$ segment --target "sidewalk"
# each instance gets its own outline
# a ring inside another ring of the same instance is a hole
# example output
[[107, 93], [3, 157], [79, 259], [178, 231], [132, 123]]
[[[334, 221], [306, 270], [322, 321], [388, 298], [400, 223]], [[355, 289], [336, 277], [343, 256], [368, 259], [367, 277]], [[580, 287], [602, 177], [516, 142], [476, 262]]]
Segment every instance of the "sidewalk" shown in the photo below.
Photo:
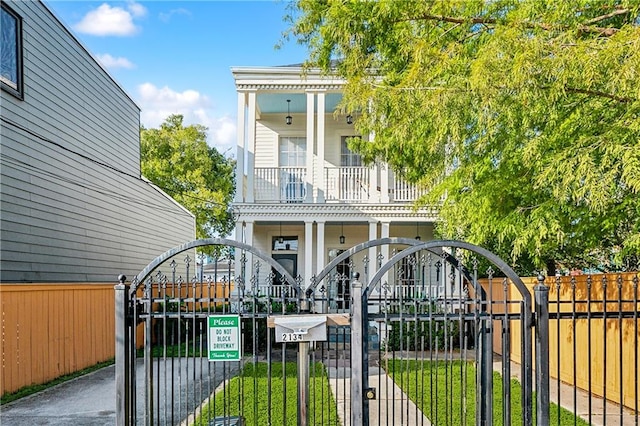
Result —
[[[606, 419], [603, 414], [605, 411], [605, 401], [601, 398], [594, 396], [591, 397], [591, 416], [589, 416], [589, 393], [576, 388], [576, 396], [575, 411], [578, 416], [593, 426], [618, 426], [631, 425], [635, 424], [635, 417], [628, 410], [623, 409], [622, 420], [620, 417], [620, 405], [606, 401]], [[555, 404], [571, 412], [574, 412], [574, 387], [560, 382], [560, 392], [558, 392], [558, 381], [554, 379], [550, 379], [550, 401]], [[520, 377], [520, 365], [511, 361], [511, 377], [516, 379], [521, 382]], [[493, 362], [493, 368], [495, 372], [502, 373], [502, 362]], [[533, 375], [535, 387], [535, 370]]]

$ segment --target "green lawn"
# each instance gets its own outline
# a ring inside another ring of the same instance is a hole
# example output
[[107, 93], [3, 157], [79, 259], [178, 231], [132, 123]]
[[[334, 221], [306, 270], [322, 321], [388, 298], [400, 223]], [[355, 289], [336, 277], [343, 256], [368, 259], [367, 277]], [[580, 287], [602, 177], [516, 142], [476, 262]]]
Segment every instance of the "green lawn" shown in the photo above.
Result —
[[[235, 416], [241, 413], [245, 419], [246, 425], [297, 425], [297, 363], [287, 362], [285, 366], [285, 380], [283, 381], [282, 362], [272, 363], [271, 385], [269, 389], [268, 368], [267, 363], [262, 362], [254, 364], [247, 364], [243, 369], [241, 374], [231, 379], [223, 391], [218, 392], [213, 400], [204, 408], [195, 423], [196, 426], [205, 426], [209, 424], [209, 419], [219, 416]], [[311, 365], [310, 378], [310, 395], [309, 408], [312, 425], [334, 425], [339, 423], [336, 417], [336, 403], [332, 396], [326, 371], [322, 363], [316, 363]], [[282, 421], [286, 416], [286, 422]]]
[[[435, 425], [448, 425], [455, 426], [475, 424], [476, 372], [474, 364], [470, 362], [455, 361], [446, 363], [435, 361], [395, 360], [388, 363], [387, 372], [409, 397]], [[502, 379], [499, 373], [493, 372], [493, 425], [502, 425], [503, 413], [502, 401], [503, 397], [502, 386]], [[575, 417], [574, 414], [551, 403], [550, 410], [551, 425], [557, 425], [560, 415], [560, 425], [565, 426], [581, 425], [588, 426], [587, 422]], [[519, 381], [511, 379], [511, 425], [522, 425], [521, 387]], [[465, 400], [467, 409], [463, 412], [462, 407]]]

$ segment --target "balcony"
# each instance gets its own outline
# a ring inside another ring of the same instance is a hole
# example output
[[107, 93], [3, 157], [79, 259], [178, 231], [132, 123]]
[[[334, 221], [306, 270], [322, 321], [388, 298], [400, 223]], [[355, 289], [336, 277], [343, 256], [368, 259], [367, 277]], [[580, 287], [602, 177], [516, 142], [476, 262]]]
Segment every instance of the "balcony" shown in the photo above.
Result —
[[[377, 168], [354, 166], [349, 167], [325, 167], [322, 173], [324, 192], [324, 201], [331, 203], [373, 203], [411, 203], [427, 192], [395, 176], [391, 173], [383, 173]], [[254, 175], [254, 200], [258, 203], [301, 203], [307, 201], [307, 192], [313, 189], [307, 187], [307, 167], [256, 167]]]

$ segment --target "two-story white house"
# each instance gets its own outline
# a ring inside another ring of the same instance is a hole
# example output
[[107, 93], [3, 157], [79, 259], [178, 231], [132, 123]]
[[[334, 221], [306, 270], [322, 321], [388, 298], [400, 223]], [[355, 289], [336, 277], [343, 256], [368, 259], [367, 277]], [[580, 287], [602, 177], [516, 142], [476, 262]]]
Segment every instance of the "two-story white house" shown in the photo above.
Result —
[[[268, 252], [295, 276], [301, 275], [305, 289], [309, 284], [312, 276], [343, 251], [362, 242], [387, 237], [419, 238], [426, 241], [433, 238], [433, 224], [437, 217], [437, 209], [414, 209], [414, 200], [420, 195], [415, 187], [403, 181], [383, 164], [364, 165], [359, 155], [349, 150], [346, 140], [351, 137], [371, 138], [371, 135], [358, 135], [354, 128], [359, 114], [337, 114], [336, 109], [341, 99], [344, 83], [341, 79], [323, 77], [317, 70], [304, 73], [300, 66], [279, 67], [235, 67], [231, 69], [235, 81], [238, 99], [237, 168], [237, 184], [235, 206], [237, 214], [236, 239]], [[389, 257], [390, 246], [373, 248], [358, 258], [345, 261], [338, 271], [349, 276], [353, 270], [362, 273], [366, 262], [371, 275], [375, 270], [378, 256]]]

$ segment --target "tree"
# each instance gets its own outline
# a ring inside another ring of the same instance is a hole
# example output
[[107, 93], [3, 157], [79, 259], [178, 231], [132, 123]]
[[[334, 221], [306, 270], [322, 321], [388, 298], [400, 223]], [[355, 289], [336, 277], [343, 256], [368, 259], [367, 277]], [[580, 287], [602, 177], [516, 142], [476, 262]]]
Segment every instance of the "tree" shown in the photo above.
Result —
[[227, 235], [234, 226], [234, 219], [229, 206], [234, 194], [234, 161], [226, 158], [214, 148], [207, 145], [206, 138], [206, 128], [200, 124], [183, 126], [183, 115], [171, 115], [156, 129], [141, 128], [141, 162], [142, 174], [190, 211], [196, 216], [196, 238], [208, 238]]
[[593, 266], [605, 269], [638, 268], [640, 261], [640, 19], [638, 1], [597, 0], [391, 1], [368, 2], [299, 0], [288, 17], [292, 26], [284, 39], [293, 37], [310, 48], [307, 66], [338, 74], [347, 81], [340, 112], [360, 113], [355, 125], [361, 134], [375, 134], [374, 141], [352, 141], [352, 148], [360, 152], [368, 162], [385, 161], [396, 173], [431, 190], [419, 203], [440, 203], [442, 221], [437, 227], [441, 237], [463, 239], [485, 246], [510, 259], [524, 274], [533, 270]]

